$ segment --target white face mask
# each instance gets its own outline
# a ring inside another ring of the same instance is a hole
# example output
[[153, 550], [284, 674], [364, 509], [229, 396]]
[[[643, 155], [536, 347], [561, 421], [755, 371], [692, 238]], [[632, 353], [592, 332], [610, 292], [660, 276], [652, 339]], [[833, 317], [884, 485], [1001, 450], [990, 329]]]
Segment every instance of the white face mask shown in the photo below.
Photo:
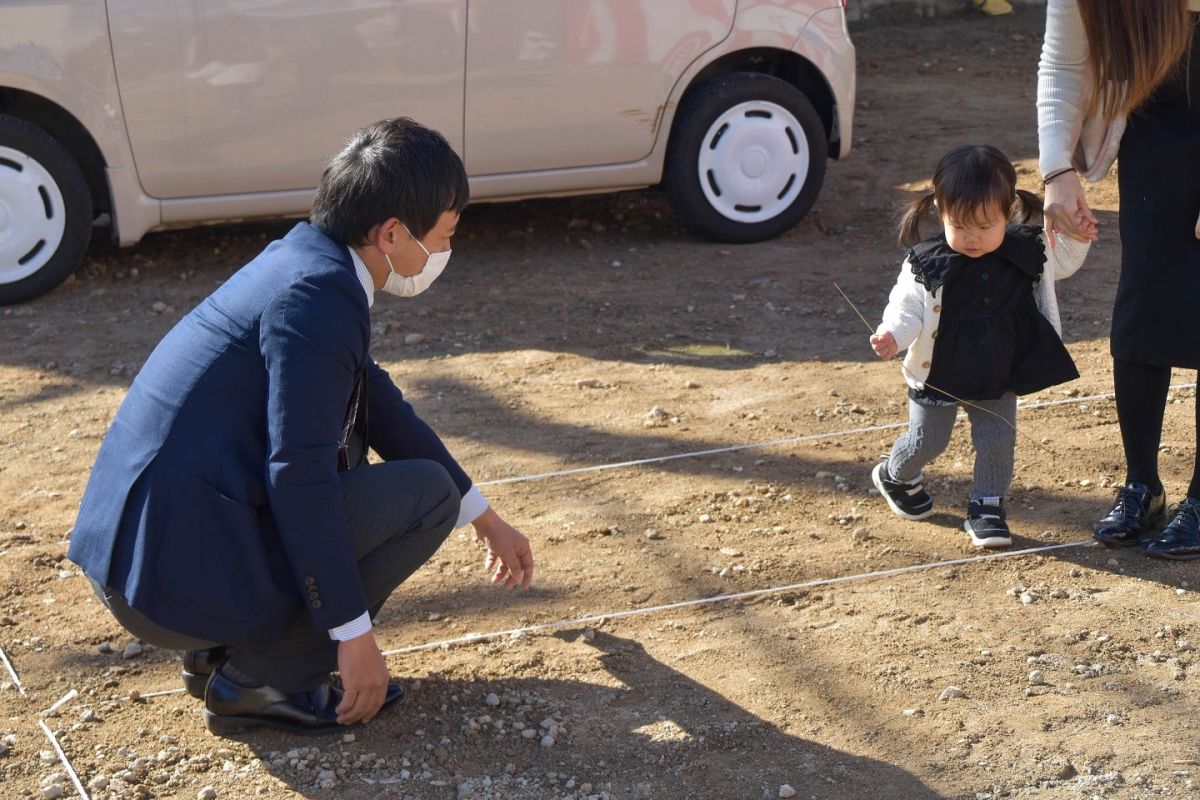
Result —
[[430, 253], [420, 241], [404, 226], [406, 231], [426, 254], [427, 258], [422, 270], [413, 276], [403, 276], [396, 272], [388, 255], [384, 254], [390, 271], [382, 288], [383, 291], [399, 297], [411, 297], [426, 291], [440, 275], [449, 261], [452, 250]]

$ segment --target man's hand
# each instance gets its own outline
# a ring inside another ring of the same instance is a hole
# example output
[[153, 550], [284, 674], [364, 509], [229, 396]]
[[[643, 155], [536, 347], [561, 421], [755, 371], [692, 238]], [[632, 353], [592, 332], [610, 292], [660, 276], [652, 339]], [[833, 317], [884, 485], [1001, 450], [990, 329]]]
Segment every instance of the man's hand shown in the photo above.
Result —
[[488, 552], [484, 567], [491, 575], [492, 582], [510, 588], [517, 586], [528, 588], [533, 580], [534, 564], [531, 547], [526, 537], [499, 517], [490, 507], [472, 523], [478, 538], [486, 544]]
[[337, 706], [338, 722], [345, 725], [370, 721], [379, 711], [385, 699], [390, 677], [385, 661], [374, 639], [373, 632], [369, 631], [352, 639], [338, 642], [338, 668], [341, 674], [344, 691], [342, 702]]
[[1056, 232], [1082, 242], [1094, 241], [1098, 238], [1097, 220], [1088, 206], [1082, 185], [1077, 174], [1072, 171], [1053, 177], [1045, 186], [1044, 222], [1048, 242], [1053, 248]]
[[871, 345], [875, 353], [883, 360], [890, 360], [897, 354], [898, 350], [897, 342], [891, 332], [884, 332], [886, 333], [873, 335], [870, 338]]

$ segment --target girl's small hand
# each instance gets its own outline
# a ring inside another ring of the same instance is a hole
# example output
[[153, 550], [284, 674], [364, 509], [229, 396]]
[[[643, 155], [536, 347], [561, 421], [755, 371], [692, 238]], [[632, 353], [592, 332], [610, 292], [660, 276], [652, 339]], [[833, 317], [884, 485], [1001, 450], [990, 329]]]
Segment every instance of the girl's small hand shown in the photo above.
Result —
[[1200, 239], [1200, 215], [1198, 215], [1197, 221], [1195, 229], [1195, 235], [1197, 239]]
[[870, 338], [871, 345], [875, 353], [883, 360], [890, 360], [898, 353], [898, 347], [895, 339], [891, 332], [884, 332], [886, 333], [872, 335]]

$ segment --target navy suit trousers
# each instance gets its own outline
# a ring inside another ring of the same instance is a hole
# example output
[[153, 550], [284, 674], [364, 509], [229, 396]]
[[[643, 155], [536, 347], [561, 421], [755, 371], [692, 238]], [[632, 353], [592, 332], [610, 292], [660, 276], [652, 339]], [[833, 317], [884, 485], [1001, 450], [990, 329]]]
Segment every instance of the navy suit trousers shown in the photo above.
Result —
[[[393, 591], [436, 552], [450, 532], [458, 515], [461, 494], [444, 467], [431, 460], [399, 460], [357, 467], [341, 474], [342, 489], [362, 587], [373, 619]], [[275, 640], [229, 648], [229, 662], [238, 672], [286, 692], [308, 691], [319, 686], [337, 666], [337, 642], [329, 638], [328, 633], [315, 629], [307, 613], [302, 613]], [[209, 648], [221, 644], [187, 636], [161, 627], [127, 605], [123, 598], [98, 586], [97, 592], [119, 622], [136, 637], [156, 647], [185, 650]]]

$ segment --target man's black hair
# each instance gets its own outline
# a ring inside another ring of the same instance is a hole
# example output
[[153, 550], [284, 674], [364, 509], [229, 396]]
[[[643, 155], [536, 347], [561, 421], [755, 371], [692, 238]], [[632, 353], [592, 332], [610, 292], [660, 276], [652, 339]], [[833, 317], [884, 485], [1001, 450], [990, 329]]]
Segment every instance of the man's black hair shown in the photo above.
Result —
[[442, 135], [407, 118], [382, 120], [357, 131], [330, 161], [324, 171], [310, 215], [310, 222], [342, 245], [361, 245], [367, 243], [370, 230], [393, 216], [401, 220], [418, 240], [426, 235], [445, 211], [460, 213], [469, 200], [469, 185], [462, 161]]

